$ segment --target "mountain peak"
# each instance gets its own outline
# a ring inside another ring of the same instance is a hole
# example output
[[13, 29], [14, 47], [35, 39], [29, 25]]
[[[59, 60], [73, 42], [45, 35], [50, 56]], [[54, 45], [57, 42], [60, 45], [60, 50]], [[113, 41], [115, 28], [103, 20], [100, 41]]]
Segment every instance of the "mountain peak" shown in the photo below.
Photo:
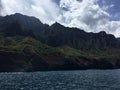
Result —
[[38, 30], [41, 28], [39, 27], [43, 25], [41, 21], [35, 17], [31, 16], [23, 15], [19, 13], [15, 13], [15, 14], [4, 16], [6, 17], [2, 17], [2, 19], [0, 19], [1, 22], [7, 24], [9, 24], [17, 22], [18, 23], [24, 28], [31, 29], [29, 30], [34, 29]]
[[35, 17], [31, 16], [24, 15], [19, 13], [15, 13], [15, 14], [5, 16], [5, 18], [10, 18], [14, 20], [21, 20], [23, 21], [28, 20], [26, 21], [30, 20], [29, 21], [31, 20], [37, 22], [42, 22], [40, 20]]
[[50, 26], [56, 26], [61, 27], [59, 26], [66, 27], [57, 22], [54, 23]]
[[25, 16], [25, 15], [18, 13], [13, 14], [11, 15], [18, 16]]
[[106, 34], [106, 32], [105, 31], [101, 31], [98, 33], [102, 34]]

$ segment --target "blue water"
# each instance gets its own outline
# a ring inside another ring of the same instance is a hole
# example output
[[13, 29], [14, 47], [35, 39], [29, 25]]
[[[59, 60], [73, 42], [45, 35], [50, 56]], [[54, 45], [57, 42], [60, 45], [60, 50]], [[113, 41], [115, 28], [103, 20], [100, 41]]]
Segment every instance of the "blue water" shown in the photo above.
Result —
[[120, 70], [84, 70], [82, 71], [59, 71], [43, 72], [21, 73], [1, 73], [0, 76], [0, 90], [120, 90]]

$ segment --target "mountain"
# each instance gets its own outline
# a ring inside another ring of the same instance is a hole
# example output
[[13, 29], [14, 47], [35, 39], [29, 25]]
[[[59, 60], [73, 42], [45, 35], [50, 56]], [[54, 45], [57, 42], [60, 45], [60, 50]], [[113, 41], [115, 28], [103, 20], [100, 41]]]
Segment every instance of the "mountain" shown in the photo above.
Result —
[[[51, 42], [50, 44], [49, 42], [46, 44], [53, 46], [58, 46], [67, 45], [72, 47], [75, 48], [83, 50], [89, 50], [91, 49], [94, 50], [92, 49], [97, 50], [105, 50], [111, 48], [117, 48], [119, 45], [118, 41], [116, 39], [113, 35], [107, 34], [103, 31], [99, 33], [88, 33], [82, 30], [75, 28], [71, 28], [65, 27], [57, 23], [53, 24], [50, 28], [51, 28], [51, 33], [48, 38], [51, 40], [47, 40]], [[56, 43], [53, 43], [54, 42]]]
[[2, 19], [2, 16], [0, 16], [0, 19]]
[[114, 36], [103, 31], [98, 33], [88, 33], [80, 29], [66, 27], [58, 23], [57, 22], [50, 26], [46, 24], [41, 23], [37, 18], [33, 17], [27, 16], [17, 13], [17, 14], [1, 17], [0, 22], [0, 72], [7, 72], [28, 71], [36, 71], [57, 70], [71, 70], [92, 69], [111, 69], [120, 68], [120, 42]]
[[[119, 47], [119, 43], [117, 39], [112, 35], [111, 34], [107, 34], [103, 31], [99, 33], [88, 33], [80, 29], [74, 28], [72, 28], [66, 27], [58, 23], [57, 22], [50, 26], [46, 24], [42, 24], [37, 18], [33, 17], [31, 17], [23, 15], [17, 13], [17, 14], [7, 16], [3, 17], [0, 21], [0, 31], [2, 31], [2, 35], [7, 35], [7, 36], [11, 35], [15, 36], [13, 35], [19, 34], [24, 36], [23, 34], [31, 36], [43, 43], [51, 46], [56, 47], [67, 45], [73, 48], [84, 50], [91, 50], [89, 49], [96, 50], [104, 50], [112, 48], [117, 48]], [[21, 30], [16, 30], [16, 29], [20, 29]], [[9, 33], [7, 32], [12, 31]], [[17, 28], [18, 27], [20, 28]]]
[[117, 39], [120, 43], [120, 38], [118, 38]]
[[[7, 33], [5, 32], [4, 31], [10, 30], [10, 31], [14, 30], [19, 32], [21, 30], [15, 30], [15, 27], [13, 26], [20, 27], [17, 29], [21, 29], [22, 31], [33, 32], [33, 33], [36, 38], [40, 37], [40, 34], [42, 34], [42, 30], [47, 30], [45, 29], [49, 26], [45, 24], [42, 24], [40, 21], [40, 20], [34, 17], [22, 15], [18, 13], [15, 14], [6, 16], [2, 18], [1, 17], [0, 24], [0, 28], [1, 26], [0, 30], [1, 32], [2, 30], [5, 35]], [[17, 34], [14, 34], [16, 32], [12, 31], [14, 32], [10, 32], [12, 33], [15, 35]], [[9, 36], [8, 33], [7, 35]]]
[[120, 68], [120, 51], [118, 50], [110, 50], [106, 52], [98, 53], [88, 52], [84, 52], [80, 50], [75, 49], [68, 46], [59, 47], [55, 48], [41, 43], [33, 38], [29, 37], [13, 36], [15, 37], [8, 37], [0, 38], [0, 72], [9, 72], [28, 71], [38, 71], [57, 70], [72, 70], [91, 69], [109, 69]]

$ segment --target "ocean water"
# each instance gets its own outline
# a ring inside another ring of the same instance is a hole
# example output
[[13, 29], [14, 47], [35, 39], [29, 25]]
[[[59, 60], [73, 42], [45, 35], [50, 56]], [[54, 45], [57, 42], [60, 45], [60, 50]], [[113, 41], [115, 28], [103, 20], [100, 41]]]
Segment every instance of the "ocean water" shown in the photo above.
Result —
[[41, 72], [23, 73], [24, 72], [14, 73], [0, 73], [0, 90], [120, 90], [120, 70], [118, 69], [116, 70], [90, 70], [72, 71], [59, 71]]

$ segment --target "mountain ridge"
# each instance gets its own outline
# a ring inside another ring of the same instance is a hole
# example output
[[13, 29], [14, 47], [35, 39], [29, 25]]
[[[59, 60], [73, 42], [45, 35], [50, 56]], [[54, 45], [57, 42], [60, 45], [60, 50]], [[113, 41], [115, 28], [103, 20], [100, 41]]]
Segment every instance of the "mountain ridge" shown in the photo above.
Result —
[[98, 33], [88, 33], [80, 29], [66, 27], [58, 23], [57, 22], [50, 26], [46, 24], [43, 24], [36, 18], [16, 13], [18, 14], [11, 15], [3, 17], [0, 20], [0, 72], [4, 72], [25, 71], [37, 71], [58, 70], [71, 70], [92, 69], [113, 69], [120, 68], [120, 42], [114, 37], [115, 36], [110, 34], [106, 34], [106, 32], [102, 31]]
[[[15, 14], [13, 15], [8, 16], [4, 17], [3, 16], [3, 21], [7, 21], [4, 23], [8, 23], [9, 25], [9, 20], [10, 18], [10, 22], [16, 23], [20, 24], [21, 28], [33, 32], [34, 35], [36, 39], [43, 43], [51, 46], [58, 47], [63, 45], [67, 45], [73, 47], [73, 48], [82, 49], [84, 50], [85, 49], [87, 50], [91, 48], [92, 49], [94, 49], [96, 46], [96, 49], [102, 49], [100, 48], [106, 49], [113, 48], [111, 47], [115, 48], [119, 46], [117, 43], [118, 43], [115, 37], [111, 34], [107, 34], [103, 31], [102, 31], [98, 33], [90, 33], [86, 32], [83, 30], [76, 28], [72, 28], [66, 27], [58, 23], [57, 22], [50, 26], [46, 24], [42, 24], [39, 20], [39, 19], [33, 17], [29, 17], [25, 15], [19, 14]], [[19, 17], [22, 18], [24, 19], [19, 19]], [[94, 44], [95, 42], [96, 44], [96, 45]], [[86, 48], [84, 47], [85, 45], [86, 47]], [[14, 20], [15, 17], [15, 22]], [[98, 46], [97, 44], [98, 42]], [[1, 21], [2, 23], [2, 20]]]

